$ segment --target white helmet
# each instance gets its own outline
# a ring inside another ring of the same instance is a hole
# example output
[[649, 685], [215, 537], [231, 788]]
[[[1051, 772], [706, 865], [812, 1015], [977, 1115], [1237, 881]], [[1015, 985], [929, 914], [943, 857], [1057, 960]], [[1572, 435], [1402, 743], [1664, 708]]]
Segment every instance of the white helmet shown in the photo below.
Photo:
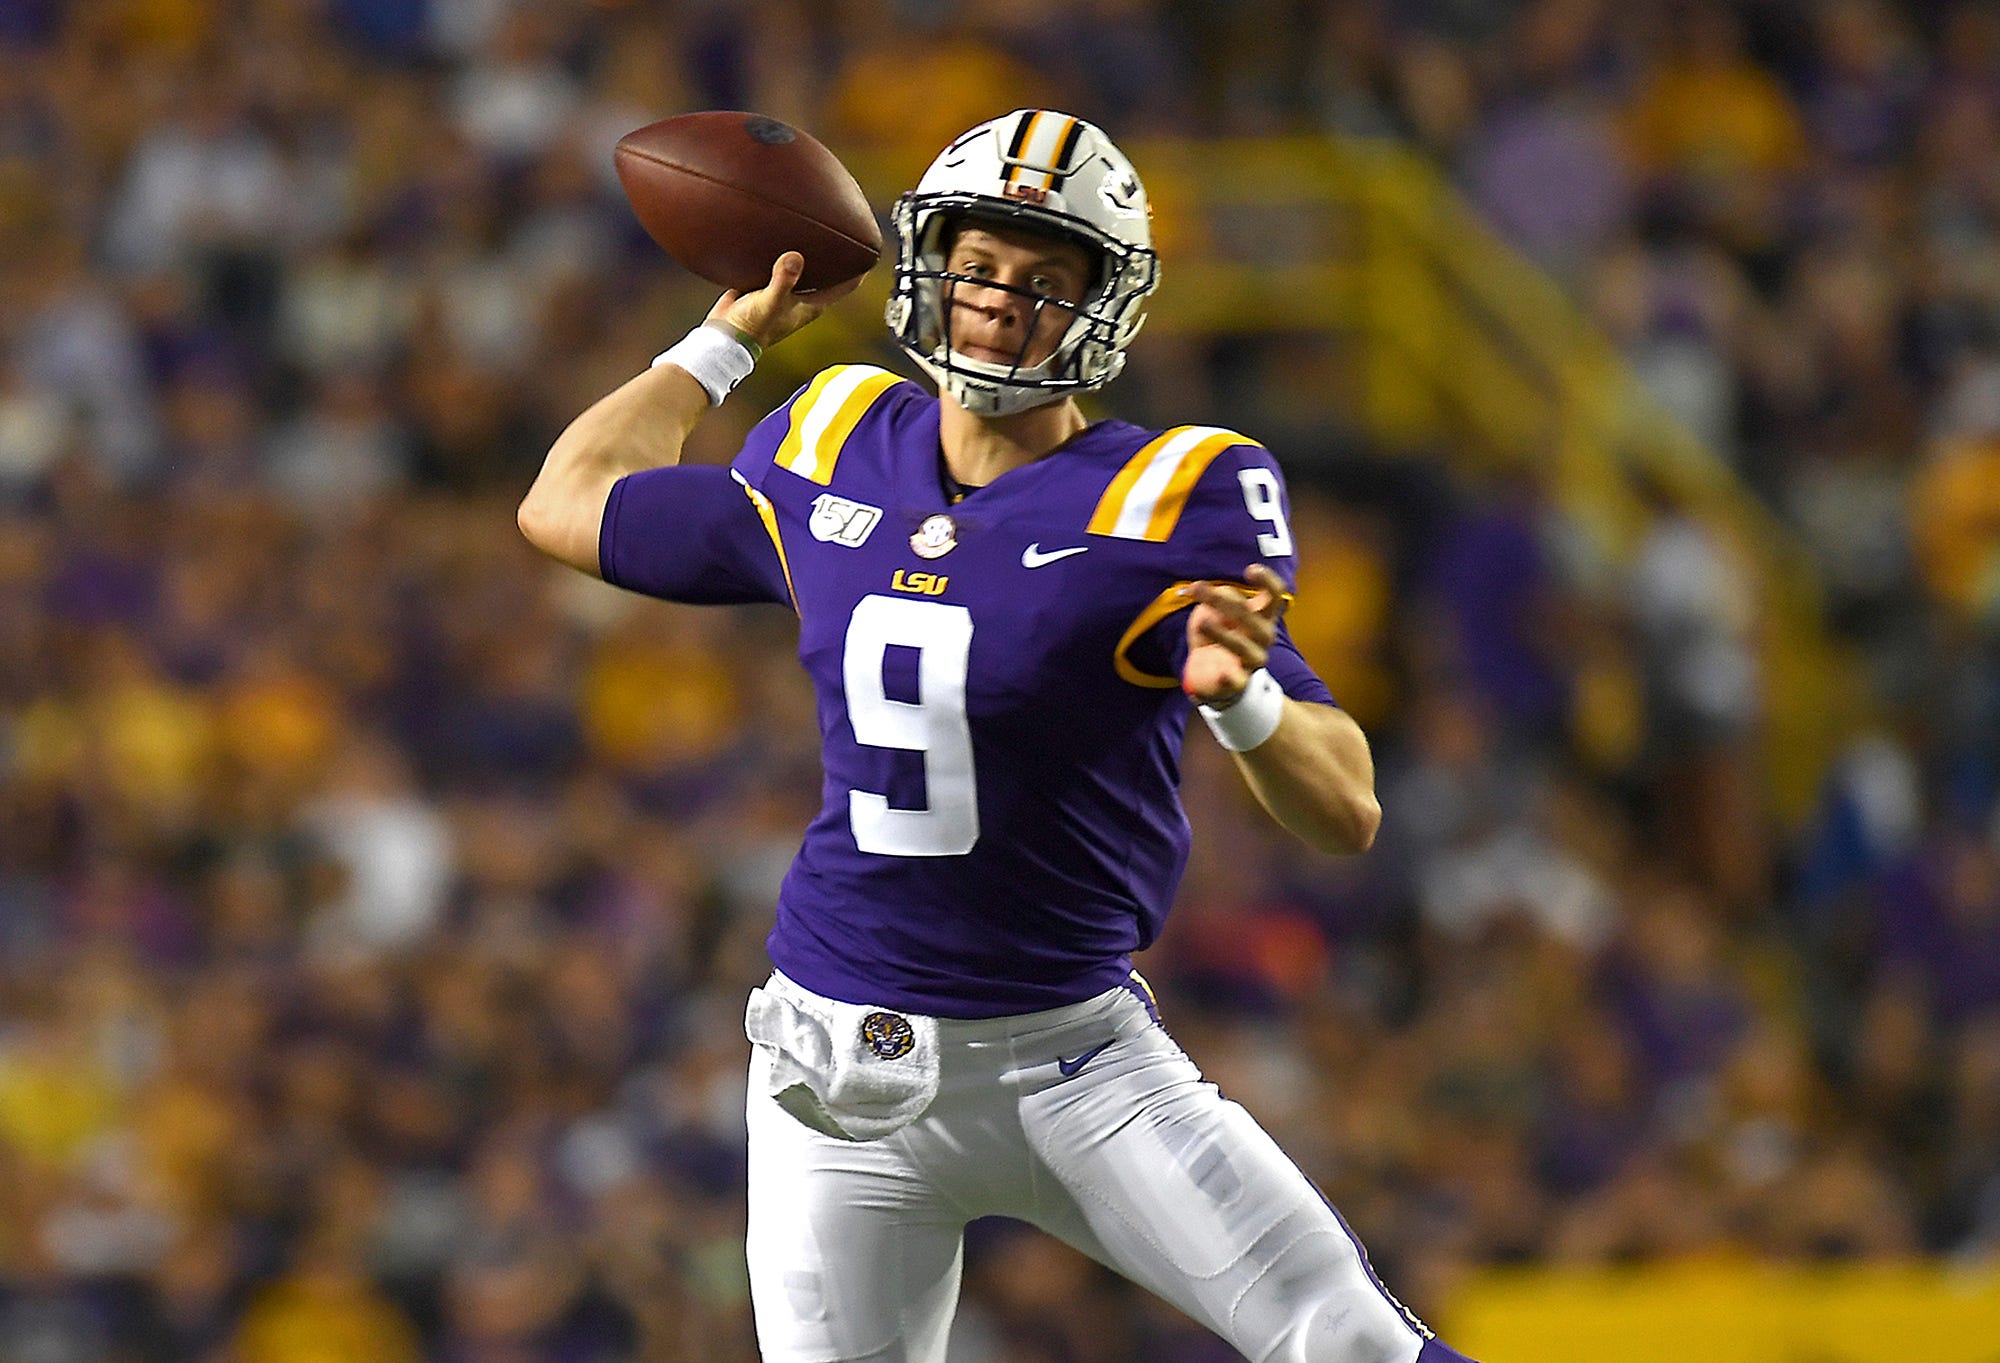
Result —
[[[1143, 322], [1144, 299], [1158, 285], [1158, 259], [1151, 247], [1150, 209], [1143, 187], [1128, 159], [1099, 129], [1081, 119], [1048, 110], [1019, 110], [978, 126], [954, 141], [929, 167], [915, 190], [900, 197], [893, 214], [899, 254], [885, 321], [897, 341], [958, 403], [977, 415], [996, 416], [1024, 410], [1108, 383], [1124, 367], [1124, 351]], [[951, 224], [967, 218], [1001, 222], [1078, 241], [1098, 264], [1091, 289], [1053, 355], [1035, 366], [985, 362], [958, 353], [952, 345], [945, 287], [963, 277], [946, 272]]]

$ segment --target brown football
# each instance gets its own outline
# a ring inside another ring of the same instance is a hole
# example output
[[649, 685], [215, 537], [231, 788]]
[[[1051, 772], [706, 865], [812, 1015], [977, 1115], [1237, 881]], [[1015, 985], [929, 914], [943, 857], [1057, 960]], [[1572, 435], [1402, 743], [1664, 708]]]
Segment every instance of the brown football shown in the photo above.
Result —
[[616, 171], [637, 218], [659, 245], [690, 271], [725, 287], [751, 291], [767, 283], [773, 261], [787, 249], [802, 252], [805, 263], [799, 291], [821, 289], [865, 273], [879, 259], [882, 241], [878, 223], [855, 179], [832, 153], [807, 133], [778, 120], [747, 112], [703, 111], [654, 122], [622, 137], [613, 152]]

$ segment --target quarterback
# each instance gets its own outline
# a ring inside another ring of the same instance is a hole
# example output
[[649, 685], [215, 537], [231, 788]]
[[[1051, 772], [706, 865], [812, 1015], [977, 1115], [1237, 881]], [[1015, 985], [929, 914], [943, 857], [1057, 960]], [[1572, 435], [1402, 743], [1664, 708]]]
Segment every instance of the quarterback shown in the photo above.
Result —
[[680, 602], [772, 602], [794, 609], [823, 739], [823, 802], [782, 885], [768, 947], [775, 972], [750, 998], [749, 1261], [760, 1348], [769, 1361], [941, 1363], [957, 1299], [965, 1223], [990, 1214], [1030, 1221], [1170, 1301], [1259, 1363], [1446, 1363], [1461, 1359], [1386, 1292], [1339, 1215], [1243, 1109], [1222, 1098], [1172, 1040], [1130, 958], [1158, 935], [1186, 862], [1189, 828], [1178, 795], [1180, 746], [1197, 712], [1277, 822], [1323, 850], [1365, 851], [1380, 820], [1367, 741], [1294, 647], [1281, 622], [1295, 565], [1283, 476], [1266, 449], [1234, 431], [1190, 424], [1162, 431], [1085, 418], [1073, 398], [1116, 377], [1159, 277], [1144, 187], [1124, 154], [1087, 122], [1031, 109], [982, 123], [949, 146], [895, 209], [897, 259], [887, 324], [939, 393], [864, 363], [825, 369], [756, 427], [729, 468], [677, 466], [684, 437], [773, 344], [812, 320], [841, 290], [794, 296], [803, 261], [787, 252], [759, 291], [724, 294], [701, 326], [575, 420], [555, 444], [519, 511], [521, 531], [546, 554], [630, 590]]

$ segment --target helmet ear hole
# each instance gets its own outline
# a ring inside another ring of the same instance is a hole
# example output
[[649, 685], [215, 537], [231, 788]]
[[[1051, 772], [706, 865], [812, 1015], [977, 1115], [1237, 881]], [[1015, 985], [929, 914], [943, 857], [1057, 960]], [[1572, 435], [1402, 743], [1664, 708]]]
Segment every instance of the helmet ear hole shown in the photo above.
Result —
[[918, 254], [937, 257], [938, 268], [942, 268], [964, 221], [961, 214], [936, 213], [931, 215], [925, 223], [918, 246]]

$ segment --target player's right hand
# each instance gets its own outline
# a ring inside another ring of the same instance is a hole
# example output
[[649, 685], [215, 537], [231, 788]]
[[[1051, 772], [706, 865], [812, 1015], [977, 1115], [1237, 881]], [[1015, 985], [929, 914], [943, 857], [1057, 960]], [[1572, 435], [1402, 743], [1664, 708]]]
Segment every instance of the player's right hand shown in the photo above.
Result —
[[733, 289], [723, 293], [708, 315], [707, 322], [724, 324], [761, 347], [770, 347], [812, 321], [829, 306], [857, 288], [860, 276], [802, 296], [792, 292], [804, 270], [804, 257], [797, 251], [788, 251], [779, 256], [773, 265], [769, 282], [762, 288], [745, 295]]

